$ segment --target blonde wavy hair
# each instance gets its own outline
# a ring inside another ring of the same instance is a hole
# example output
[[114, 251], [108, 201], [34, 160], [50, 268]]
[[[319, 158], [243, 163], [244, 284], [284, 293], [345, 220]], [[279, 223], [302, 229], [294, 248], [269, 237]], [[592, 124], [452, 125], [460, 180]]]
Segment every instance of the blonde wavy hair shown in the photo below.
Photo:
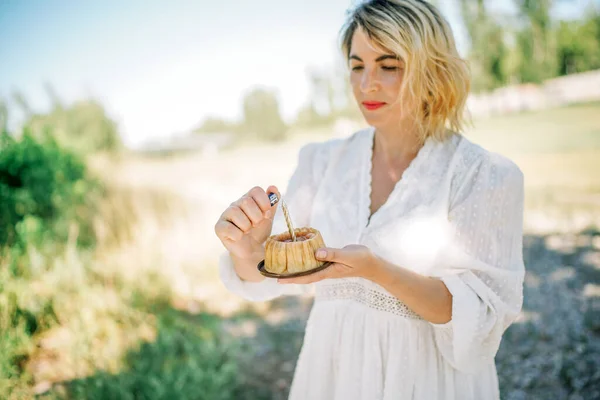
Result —
[[427, 137], [432, 136], [437, 140], [442, 140], [463, 129], [466, 122], [465, 113], [465, 106], [470, 87], [470, 72], [467, 62], [459, 56], [451, 29], [448, 23], [436, 7], [424, 0], [371, 0], [362, 2], [348, 12], [347, 19], [340, 32], [341, 49], [348, 64], [353, 35], [359, 26], [375, 45], [400, 57], [405, 63], [405, 74], [399, 97], [410, 99], [423, 107], [416, 107], [414, 116], [420, 140], [424, 141]]

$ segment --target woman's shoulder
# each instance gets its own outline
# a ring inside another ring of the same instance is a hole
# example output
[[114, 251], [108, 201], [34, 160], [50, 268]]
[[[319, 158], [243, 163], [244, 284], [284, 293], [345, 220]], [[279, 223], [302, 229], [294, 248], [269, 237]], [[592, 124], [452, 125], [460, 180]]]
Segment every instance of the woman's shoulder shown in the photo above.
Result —
[[476, 175], [481, 175], [482, 172], [488, 172], [500, 177], [511, 177], [523, 180], [523, 173], [519, 166], [510, 158], [502, 154], [487, 149], [471, 140], [463, 135], [457, 135], [457, 141], [456, 154], [459, 159], [457, 160], [458, 164], [457, 173], [468, 174], [470, 172]]
[[524, 186], [523, 173], [516, 163], [504, 155], [491, 151], [461, 135], [457, 135], [453, 140], [456, 144], [454, 155], [454, 168], [450, 168], [451, 179], [450, 190], [450, 203], [453, 207], [469, 198], [473, 201], [490, 202], [496, 196], [502, 197], [508, 194], [514, 195], [518, 198], [522, 197]]

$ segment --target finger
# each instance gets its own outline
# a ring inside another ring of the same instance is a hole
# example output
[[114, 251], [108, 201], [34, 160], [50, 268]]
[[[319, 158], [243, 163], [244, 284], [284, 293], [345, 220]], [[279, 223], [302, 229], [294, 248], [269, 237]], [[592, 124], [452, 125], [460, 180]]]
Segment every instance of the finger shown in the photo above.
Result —
[[226, 220], [232, 223], [239, 229], [244, 233], [247, 233], [252, 227], [252, 223], [248, 217], [244, 212], [244, 211], [237, 206], [236, 205], [232, 205], [225, 211], [224, 216]]
[[256, 226], [261, 223], [264, 218], [263, 212], [258, 205], [253, 197], [249, 196], [244, 196], [236, 202], [238, 206], [246, 215], [251, 222], [252, 226]]
[[222, 240], [230, 240], [235, 242], [240, 240], [243, 236], [244, 233], [236, 226], [229, 221], [225, 220], [219, 220], [215, 226], [215, 231], [218, 237]]
[[274, 186], [270, 186], [266, 191], [261, 188], [257, 186], [253, 188], [248, 192], [248, 196], [252, 197], [256, 203], [263, 214], [272, 209], [271, 202], [269, 198], [268, 193], [274, 192], [277, 193], [279, 199], [279, 194]]
[[267, 194], [269, 199], [270, 209], [264, 214], [267, 219], [273, 220], [274, 216], [275, 216], [281, 195], [277, 187], [272, 185], [267, 188]]
[[268, 187], [266, 191], [267, 195], [274, 193], [277, 195], [277, 202], [273, 205], [277, 204], [277, 203], [281, 197], [281, 194], [276, 186], [272, 185]]
[[327, 248], [320, 248], [315, 252], [315, 256], [317, 260], [343, 263], [345, 257], [344, 256], [343, 249]]

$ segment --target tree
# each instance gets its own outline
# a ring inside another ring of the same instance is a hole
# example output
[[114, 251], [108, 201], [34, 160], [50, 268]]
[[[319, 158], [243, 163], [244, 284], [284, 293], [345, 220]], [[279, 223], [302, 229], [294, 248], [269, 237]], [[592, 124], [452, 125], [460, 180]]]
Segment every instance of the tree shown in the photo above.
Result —
[[505, 85], [508, 81], [508, 73], [507, 62], [509, 54], [505, 41], [504, 28], [487, 12], [485, 0], [460, 0], [461, 13], [471, 40], [471, 48], [469, 58], [473, 75], [473, 91], [487, 91]]
[[[35, 111], [21, 92], [15, 91], [12, 95], [13, 101], [21, 110], [23, 114], [22, 130], [28, 132], [33, 138], [45, 140], [46, 136], [50, 136], [57, 141], [60, 146], [78, 153], [85, 154], [99, 151], [106, 152], [115, 152], [121, 149], [122, 143], [116, 124], [107, 114], [102, 104], [93, 99], [77, 101], [66, 107], [50, 83], [45, 83], [44, 88], [51, 101], [51, 110], [46, 113], [40, 113]], [[0, 130], [7, 130], [8, 105], [0, 100]]]
[[255, 88], [250, 91], [244, 96], [243, 103], [243, 112], [244, 118], [243, 125], [243, 129], [250, 134], [252, 139], [274, 141], [283, 140], [286, 136], [287, 128], [280, 115], [278, 99], [274, 91], [263, 88]]
[[600, 68], [600, 14], [592, 13], [591, 16], [586, 18], [582, 21], [561, 21], [556, 33], [557, 37], [557, 57], [558, 71], [559, 75], [565, 75], [575, 73], [583, 72], [594, 69]]
[[313, 68], [309, 68], [305, 71], [309, 82], [309, 97], [304, 106], [300, 109], [296, 118], [295, 124], [304, 127], [314, 127], [328, 125], [332, 124], [338, 117], [355, 118], [360, 118], [360, 111], [356, 105], [348, 73], [349, 73], [348, 67], [344, 56], [338, 53], [333, 66], [330, 70]]
[[302, 127], [314, 127], [323, 123], [325, 119], [319, 114], [314, 105], [314, 99], [309, 99], [305, 105], [300, 108], [297, 114], [295, 121], [295, 125]]
[[194, 132], [199, 134], [204, 133], [227, 133], [235, 131], [238, 129], [235, 124], [221, 118], [212, 116], [210, 116], [205, 118], [201, 125], [198, 128], [194, 129]]
[[56, 105], [48, 114], [32, 114], [25, 122], [24, 126], [31, 132], [34, 137], [40, 138], [49, 133], [57, 140], [60, 145], [68, 149], [84, 154], [100, 151], [107, 152], [116, 152], [122, 147], [116, 124], [106, 113], [102, 105], [94, 100], [80, 100], [66, 108]]
[[4, 100], [0, 99], [0, 134], [8, 130], [8, 109], [6, 104]]
[[[324, 71], [313, 68], [309, 68], [307, 72], [310, 88], [310, 96], [311, 108], [317, 111], [320, 115], [324, 116], [331, 115], [336, 110], [335, 99], [335, 92], [334, 85], [330, 76]], [[318, 111], [320, 108], [321, 112]]]
[[557, 69], [556, 46], [553, 36], [552, 24], [550, 12], [553, 4], [552, 0], [516, 0], [516, 4], [518, 8], [525, 27], [517, 34], [517, 45], [520, 55], [518, 70], [521, 82], [531, 82], [538, 83], [546, 79], [557, 76]]

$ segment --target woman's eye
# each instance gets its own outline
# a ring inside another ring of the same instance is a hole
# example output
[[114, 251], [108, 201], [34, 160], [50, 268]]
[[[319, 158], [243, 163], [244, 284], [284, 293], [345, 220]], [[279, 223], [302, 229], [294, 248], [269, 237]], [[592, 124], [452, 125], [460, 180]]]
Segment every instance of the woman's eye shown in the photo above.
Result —
[[[381, 68], [386, 71], [394, 71], [398, 69], [398, 67], [394, 67], [382, 66]], [[363, 67], [361, 66], [357, 66], [352, 68], [352, 71], [358, 71], [363, 69]]]

